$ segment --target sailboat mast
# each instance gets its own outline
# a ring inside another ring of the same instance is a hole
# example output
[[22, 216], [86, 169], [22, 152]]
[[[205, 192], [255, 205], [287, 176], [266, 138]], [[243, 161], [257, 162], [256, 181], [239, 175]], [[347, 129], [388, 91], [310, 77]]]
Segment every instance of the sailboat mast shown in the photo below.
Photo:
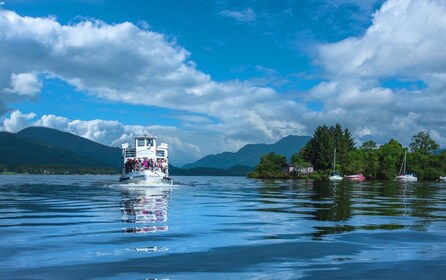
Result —
[[333, 163], [334, 161], [333, 166], [333, 172], [335, 172], [336, 162], [336, 147], [334, 150], [334, 158]]
[[406, 153], [407, 153], [405, 150], [404, 161], [404, 173], [402, 174], [406, 174], [406, 158], [407, 160]]

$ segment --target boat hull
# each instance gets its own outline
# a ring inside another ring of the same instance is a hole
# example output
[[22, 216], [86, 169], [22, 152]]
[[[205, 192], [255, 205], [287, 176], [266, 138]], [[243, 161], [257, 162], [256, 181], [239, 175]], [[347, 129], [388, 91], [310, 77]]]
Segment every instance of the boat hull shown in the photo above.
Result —
[[120, 183], [126, 184], [129, 183], [137, 184], [152, 185], [163, 185], [167, 184], [169, 185], [173, 185], [173, 180], [162, 172], [158, 172], [149, 170], [144, 170], [142, 171], [135, 171], [124, 174], [120, 177]]
[[397, 175], [395, 179], [400, 182], [416, 182], [418, 181], [417, 177], [416, 177], [412, 175], [399, 175], [398, 177]]
[[342, 181], [343, 179], [344, 178], [338, 175], [333, 175], [329, 177], [329, 180], [332, 181]]
[[363, 174], [356, 174], [354, 175], [346, 175], [345, 178], [351, 181], [361, 181], [361, 182], [367, 179], [366, 178]]

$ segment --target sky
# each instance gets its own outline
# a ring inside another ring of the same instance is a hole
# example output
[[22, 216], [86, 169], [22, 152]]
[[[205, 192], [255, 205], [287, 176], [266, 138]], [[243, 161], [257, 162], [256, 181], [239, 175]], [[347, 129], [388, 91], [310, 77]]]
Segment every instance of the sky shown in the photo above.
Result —
[[46, 126], [75, 134], [106, 145], [117, 146], [147, 132], [169, 145], [170, 162], [177, 166], [192, 162], [206, 155], [238, 150], [246, 144], [273, 143], [289, 135], [312, 135], [317, 126], [340, 124], [351, 131], [358, 145], [370, 139], [382, 145], [392, 138], [407, 146], [415, 134], [426, 130], [443, 149], [446, 144], [446, 50], [446, 2], [442, 0], [325, 0], [257, 0], [247, 1], [225, 0], [137, 0], [131, 1], [99, 0], [0, 0], [0, 131], [15, 132], [30, 126]]

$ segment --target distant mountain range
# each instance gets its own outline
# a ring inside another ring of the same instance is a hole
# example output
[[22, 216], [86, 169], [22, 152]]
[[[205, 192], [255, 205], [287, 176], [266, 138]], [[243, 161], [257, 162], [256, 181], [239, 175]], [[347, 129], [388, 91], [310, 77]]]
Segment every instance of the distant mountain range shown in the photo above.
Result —
[[29, 127], [17, 133], [0, 132], [0, 165], [7, 166], [7, 170], [26, 172], [30, 170], [40, 171], [49, 167], [56, 168], [59, 170], [73, 170], [73, 167], [82, 168], [86, 172], [100, 169], [104, 172], [118, 172], [120, 167], [121, 151], [119, 148], [112, 148], [72, 134], [45, 127]]
[[68, 151], [88, 160], [99, 163], [104, 166], [108, 166], [118, 168], [121, 166], [121, 150], [120, 148], [103, 145], [85, 138], [69, 133], [50, 128], [42, 127], [28, 127], [18, 132], [17, 135], [48, 146]]
[[[82, 137], [69, 133], [45, 127], [28, 127], [16, 133], [0, 132], [0, 165], [19, 172], [29, 172], [31, 166], [35, 172], [41, 171], [43, 167], [56, 166], [61, 170], [73, 167], [83, 167], [82, 172], [87, 172], [95, 168], [101, 168], [115, 173], [119, 172], [121, 165], [121, 149], [100, 144]], [[307, 136], [288, 136], [273, 144], [248, 144], [235, 153], [227, 152], [207, 156], [193, 163], [185, 165], [181, 169], [170, 165], [170, 175], [187, 175], [202, 176], [200, 175], [243, 176], [254, 170], [262, 155], [272, 152], [290, 158], [292, 154], [300, 150], [311, 138]]]
[[288, 159], [295, 153], [305, 146], [305, 144], [312, 138], [309, 136], [288, 136], [273, 144], [250, 144], [246, 145], [236, 152], [224, 152], [219, 154], [206, 156], [198, 160], [193, 163], [184, 165], [182, 168], [187, 169], [202, 167], [213, 168], [228, 169], [234, 166], [244, 166], [253, 168], [259, 163], [261, 156], [271, 152], [284, 156]]

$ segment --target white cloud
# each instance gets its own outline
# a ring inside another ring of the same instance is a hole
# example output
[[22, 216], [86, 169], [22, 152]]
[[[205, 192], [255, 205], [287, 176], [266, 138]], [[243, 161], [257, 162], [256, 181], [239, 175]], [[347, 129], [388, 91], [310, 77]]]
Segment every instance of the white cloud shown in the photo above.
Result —
[[34, 97], [41, 91], [42, 85], [34, 74], [30, 73], [19, 73], [21, 74], [12, 73], [10, 79], [10, 87], [3, 90], [8, 93], [21, 95], [23, 96]]
[[256, 21], [256, 14], [254, 10], [250, 8], [245, 8], [245, 9], [241, 11], [229, 10], [224, 10], [220, 12], [220, 16], [221, 15], [225, 17], [231, 18], [239, 22], [251, 22]]
[[381, 9], [374, 14], [373, 24], [361, 38], [349, 38], [339, 42], [320, 46], [319, 51], [320, 62], [328, 72], [334, 76], [351, 77], [378, 78], [382, 77], [395, 76], [429, 80], [433, 74], [446, 73], [446, 53], [442, 50], [446, 42], [446, 37], [441, 35], [446, 33], [446, 2], [437, 0], [418, 1], [398, 0], [390, 0], [383, 5]]
[[[446, 34], [446, 2], [437, 0], [420, 1], [388, 0], [373, 16], [373, 23], [362, 36], [347, 38], [339, 42], [318, 46], [318, 61], [326, 71], [327, 80], [312, 89], [308, 100], [322, 102], [325, 112], [308, 113], [323, 124], [335, 120], [352, 129], [358, 137], [371, 137], [382, 143], [394, 137], [407, 145], [413, 135], [420, 131], [434, 129], [438, 135], [446, 134], [446, 122], [441, 104], [446, 104], [445, 86], [446, 82], [446, 53], [442, 51], [446, 42], [446, 37], [439, 34]], [[422, 82], [427, 88], [385, 88], [383, 81], [397, 81]], [[444, 137], [436, 137], [441, 145], [445, 145]]]
[[68, 118], [57, 116], [51, 114], [49, 115], [44, 115], [38, 120], [32, 123], [33, 126], [38, 126], [54, 128], [60, 130], [66, 130], [67, 125], [69, 122]]
[[24, 114], [17, 110], [12, 112], [9, 118], [5, 118], [3, 122], [3, 126], [5, 131], [14, 133], [19, 131], [29, 126], [31, 120], [32, 120], [36, 117], [35, 113]]
[[[11, 87], [8, 81], [1, 78], [16, 73], [33, 73], [34, 77], [41, 74], [43, 78], [58, 78], [74, 86], [77, 90], [103, 99], [132, 104], [155, 106], [180, 111], [182, 115], [200, 115], [216, 121], [217, 125], [205, 124], [202, 128], [214, 133], [235, 137], [245, 137], [246, 127], [253, 123], [248, 117], [252, 114], [256, 116], [258, 124], [249, 128], [258, 141], [274, 141], [291, 132], [297, 133], [302, 131], [300, 122], [291, 116], [291, 112], [283, 113], [283, 103], [294, 112], [300, 111], [298, 103], [285, 101], [275, 90], [265, 87], [257, 87], [241, 81], [231, 81], [220, 83], [211, 80], [210, 76], [196, 69], [194, 62], [189, 60], [189, 54], [187, 50], [169, 41], [161, 34], [142, 29], [128, 22], [111, 25], [98, 21], [85, 21], [72, 25], [62, 25], [52, 18], [42, 18], [24, 17], [8, 10], [0, 10], [0, 21], [2, 56], [0, 63], [0, 88]], [[22, 87], [15, 86], [16, 91], [30, 95], [37, 94], [37, 84], [28, 79], [28, 83], [24, 83], [25, 77], [31, 78], [30, 74], [20, 74]], [[108, 132], [104, 131], [87, 132], [84, 127], [79, 134], [98, 138]], [[256, 15], [252, 9], [242, 11], [241, 16], [251, 18]], [[0, 104], [7, 104], [12, 100], [0, 96]], [[286, 126], [274, 127], [275, 123], [290, 123]], [[296, 132], [291, 128], [300, 128]], [[234, 143], [242, 139], [233, 139]], [[83, 123], [78, 123], [79, 129]]]
[[[373, 23], [363, 35], [346, 39], [336, 43], [320, 45], [317, 54], [318, 63], [323, 67], [325, 81], [303, 94], [303, 101], [287, 100], [288, 96], [279, 94], [272, 88], [255, 86], [255, 80], [218, 82], [212, 80], [211, 76], [198, 70], [187, 51], [161, 34], [139, 28], [129, 22], [111, 25], [98, 21], [85, 21], [72, 25], [61, 25], [55, 19], [24, 17], [12, 12], [0, 9], [0, 45], [2, 52], [0, 63], [0, 114], [4, 114], [6, 105], [19, 100], [37, 96], [43, 84], [37, 78], [56, 77], [75, 87], [80, 92], [111, 101], [160, 107], [175, 110], [174, 117], [183, 121], [182, 127], [131, 126], [115, 121], [69, 119], [65, 116], [45, 115], [36, 120], [36, 115], [15, 111], [3, 121], [4, 130], [16, 131], [26, 125], [43, 125], [71, 132], [105, 144], [117, 146], [146, 130], [171, 144], [172, 158], [187, 162], [209, 154], [228, 150], [233, 151], [248, 143], [272, 142], [290, 134], [311, 134], [318, 125], [340, 123], [351, 130], [358, 137], [369, 137], [381, 144], [394, 137], [407, 144], [413, 135], [422, 130], [434, 131], [435, 139], [445, 146], [446, 124], [444, 114], [446, 75], [446, 54], [442, 51], [446, 41], [446, 4], [441, 1], [407, 1], [389, 0], [373, 16]], [[382, 79], [421, 81], [428, 86], [422, 89], [386, 88]], [[256, 14], [251, 8], [240, 11], [224, 11], [221, 15], [245, 22], [256, 21]], [[322, 110], [312, 110], [303, 102], [314, 102], [321, 104]]]

